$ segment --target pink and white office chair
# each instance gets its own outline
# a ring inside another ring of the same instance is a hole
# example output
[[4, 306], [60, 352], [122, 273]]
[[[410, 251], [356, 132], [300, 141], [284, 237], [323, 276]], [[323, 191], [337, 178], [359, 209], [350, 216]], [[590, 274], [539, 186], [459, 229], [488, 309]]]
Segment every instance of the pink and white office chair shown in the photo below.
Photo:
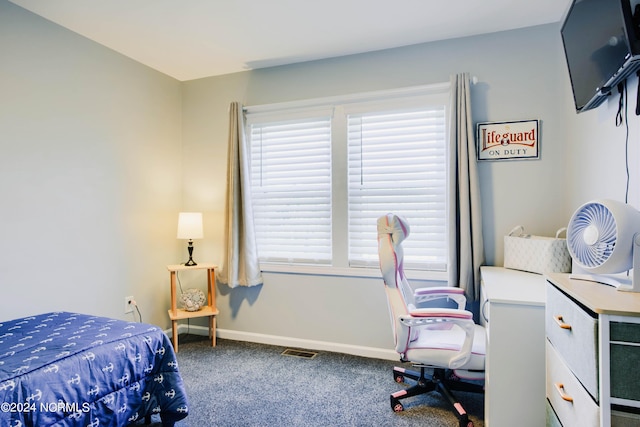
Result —
[[[402, 362], [411, 362], [420, 372], [394, 367], [394, 377], [397, 383], [405, 383], [405, 377], [417, 381], [416, 385], [390, 395], [391, 408], [397, 412], [405, 410], [400, 400], [436, 390], [450, 402], [458, 418], [460, 427], [472, 427], [473, 423], [469, 418], [461, 403], [453, 396], [452, 391], [484, 392], [483, 386], [485, 359], [485, 331], [483, 327], [475, 324], [471, 312], [465, 310], [466, 301], [463, 289], [448, 287], [421, 288], [414, 291], [406, 279], [403, 267], [403, 249], [401, 243], [409, 234], [409, 224], [401, 217], [390, 213], [379, 218], [377, 223], [380, 266], [386, 290], [395, 340], [395, 348]], [[450, 307], [444, 308], [436, 307], [440, 301]], [[467, 383], [462, 379], [475, 380]]]

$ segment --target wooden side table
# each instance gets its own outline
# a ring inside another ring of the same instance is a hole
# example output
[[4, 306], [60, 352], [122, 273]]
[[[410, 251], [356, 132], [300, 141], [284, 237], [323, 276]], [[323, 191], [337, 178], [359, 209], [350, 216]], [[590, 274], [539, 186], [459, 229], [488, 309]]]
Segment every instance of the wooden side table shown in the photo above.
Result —
[[[170, 273], [171, 295], [171, 308], [167, 311], [172, 322], [172, 339], [175, 352], [178, 353], [178, 320], [203, 317], [209, 317], [209, 337], [211, 340], [211, 346], [215, 348], [216, 342], [216, 316], [220, 313], [216, 307], [215, 294], [215, 270], [218, 266], [214, 264], [199, 264], [195, 266], [175, 265], [168, 265], [167, 268]], [[188, 271], [190, 270], [207, 270], [207, 305], [196, 311], [186, 311], [177, 307], [176, 287], [177, 273], [181, 271]]]

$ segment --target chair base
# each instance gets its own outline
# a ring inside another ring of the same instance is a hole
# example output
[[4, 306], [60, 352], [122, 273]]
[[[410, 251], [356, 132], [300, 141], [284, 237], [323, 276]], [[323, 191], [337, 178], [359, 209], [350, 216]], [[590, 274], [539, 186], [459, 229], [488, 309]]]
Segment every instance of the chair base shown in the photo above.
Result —
[[434, 368], [433, 374], [429, 375], [425, 373], [426, 366], [420, 366], [420, 372], [408, 370], [398, 367], [394, 367], [393, 372], [395, 381], [399, 383], [404, 383], [406, 378], [410, 378], [418, 382], [417, 384], [407, 389], [399, 391], [390, 395], [390, 399], [391, 407], [394, 412], [401, 412], [405, 408], [399, 400], [433, 391], [438, 392], [449, 401], [459, 422], [459, 427], [474, 427], [473, 423], [469, 418], [463, 406], [455, 397], [451, 391], [461, 391], [479, 393], [484, 393], [484, 386], [461, 381], [454, 375], [452, 371], [441, 368]]

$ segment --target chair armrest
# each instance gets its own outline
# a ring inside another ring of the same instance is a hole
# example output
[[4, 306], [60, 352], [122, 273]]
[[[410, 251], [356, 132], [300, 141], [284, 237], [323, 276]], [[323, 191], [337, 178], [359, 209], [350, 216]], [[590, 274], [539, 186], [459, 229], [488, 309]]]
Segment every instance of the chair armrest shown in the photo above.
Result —
[[409, 311], [409, 315], [413, 318], [420, 318], [429, 317], [439, 319], [473, 319], [472, 313], [466, 310], [453, 309], [443, 308], [414, 308]]
[[459, 308], [457, 309], [464, 310], [466, 305], [466, 298], [463, 289], [451, 287], [422, 287], [424, 288], [419, 288], [414, 291], [414, 300], [416, 305], [430, 301], [441, 299], [451, 300], [455, 301]]
[[412, 327], [423, 326], [436, 323], [444, 325], [446, 323], [457, 324], [462, 326], [468, 323], [473, 324], [473, 314], [467, 310], [463, 310], [440, 308], [414, 308], [409, 311], [408, 315], [403, 315], [398, 318], [402, 324], [408, 327]]
[[475, 324], [473, 320], [473, 314], [467, 310], [463, 310], [440, 308], [414, 308], [406, 315], [399, 316], [399, 320], [401, 325], [404, 330], [402, 336], [412, 336], [412, 329], [422, 331], [419, 333], [429, 333], [428, 329], [449, 329], [456, 326], [462, 329], [465, 334], [465, 338], [458, 352], [449, 361], [449, 368], [455, 369], [466, 364], [471, 356], [475, 330]]

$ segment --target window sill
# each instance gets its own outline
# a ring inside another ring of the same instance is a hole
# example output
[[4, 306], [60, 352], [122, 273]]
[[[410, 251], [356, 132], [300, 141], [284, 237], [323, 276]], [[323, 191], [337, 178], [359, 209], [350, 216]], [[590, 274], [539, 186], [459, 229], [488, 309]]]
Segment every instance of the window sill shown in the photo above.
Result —
[[[261, 263], [261, 271], [267, 273], [297, 274], [306, 275], [329, 276], [355, 277], [364, 278], [382, 278], [380, 270], [375, 268], [344, 268], [328, 266], [300, 265]], [[406, 275], [409, 280], [418, 280], [447, 281], [447, 273], [443, 272], [416, 270], [406, 270]]]

